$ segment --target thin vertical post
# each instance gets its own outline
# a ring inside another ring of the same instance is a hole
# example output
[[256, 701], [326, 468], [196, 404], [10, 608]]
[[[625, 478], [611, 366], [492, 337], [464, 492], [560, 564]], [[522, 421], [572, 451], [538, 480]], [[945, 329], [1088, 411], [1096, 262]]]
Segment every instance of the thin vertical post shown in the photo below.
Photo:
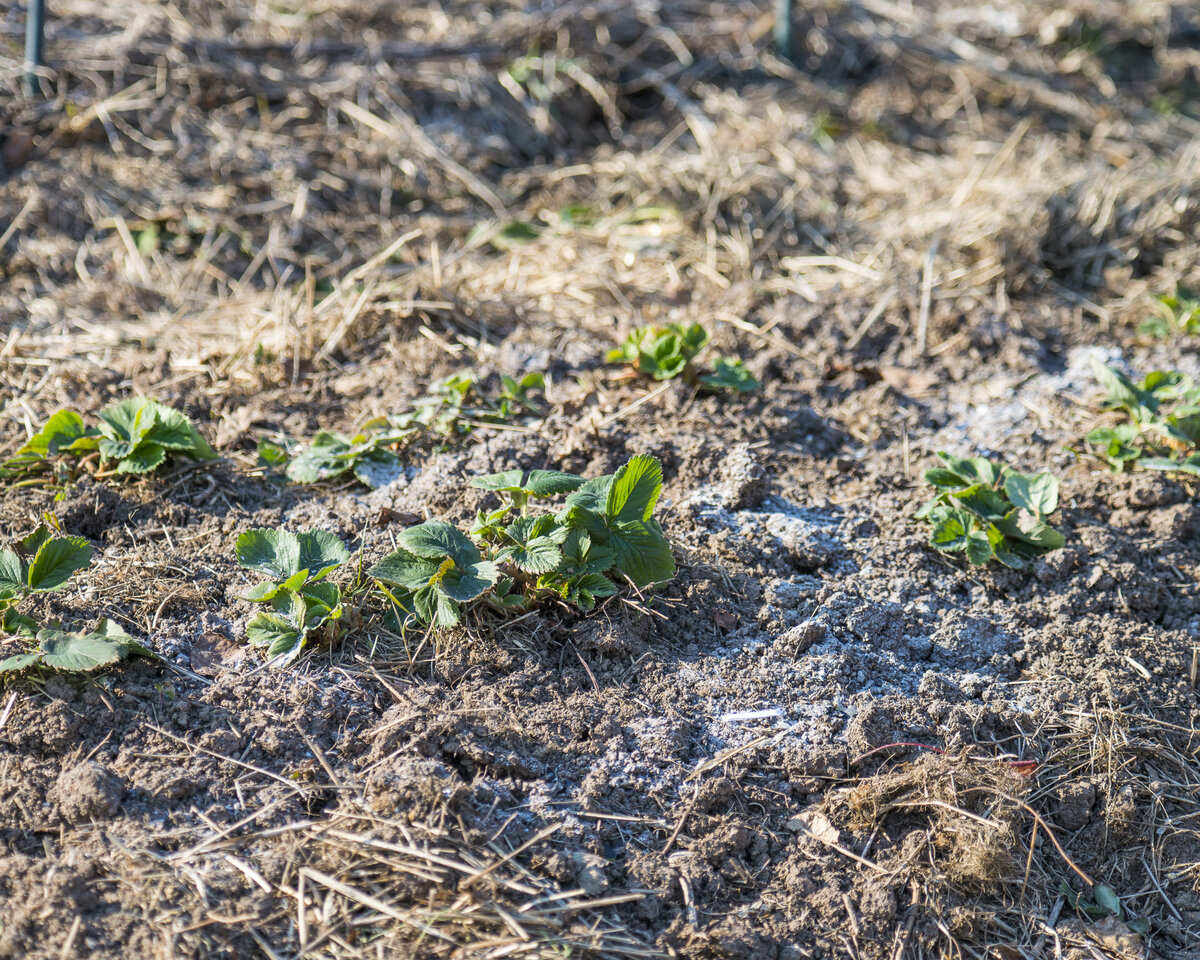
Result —
[[794, 0], [775, 0], [774, 42], [776, 55], [790, 64], [794, 62], [793, 33], [793, 16]]
[[26, 20], [26, 36], [24, 70], [24, 80], [26, 91], [31, 97], [39, 90], [38, 70], [44, 66], [44, 46], [45, 0], [28, 0]]

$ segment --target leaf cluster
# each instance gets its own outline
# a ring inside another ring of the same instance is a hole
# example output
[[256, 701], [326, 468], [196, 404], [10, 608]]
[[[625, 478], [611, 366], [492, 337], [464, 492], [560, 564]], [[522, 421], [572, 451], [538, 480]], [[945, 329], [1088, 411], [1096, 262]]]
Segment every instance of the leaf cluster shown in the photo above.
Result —
[[326, 632], [342, 618], [342, 589], [325, 578], [351, 557], [345, 545], [332, 533], [320, 530], [296, 534], [284, 530], [257, 528], [243, 532], [236, 542], [236, 556], [242, 567], [267, 575], [268, 579], [241, 597], [248, 601], [270, 604], [271, 612], [256, 613], [247, 624], [247, 639], [253, 646], [265, 648], [269, 657], [286, 666], [300, 655], [310, 637], [320, 630]]
[[[592, 610], [597, 600], [615, 594], [621, 580], [641, 588], [670, 579], [676, 572], [670, 546], [653, 512], [663, 485], [660, 461], [650, 456], [635, 456], [614, 473], [590, 479], [555, 470], [510, 471], [472, 479], [471, 486], [503, 495], [505, 502], [496, 510], [478, 513], [469, 535], [442, 521], [430, 521], [407, 529], [397, 537], [398, 548], [368, 570], [406, 620], [444, 627], [459, 623], [462, 605], [482, 599], [502, 612], [522, 612], [541, 602], [557, 599], [584, 610]], [[564, 503], [556, 512], [531, 513], [531, 503], [567, 493]]]
[[91, 561], [92, 548], [84, 538], [55, 536], [49, 525], [42, 525], [11, 548], [0, 551], [0, 629], [31, 643], [34, 647], [0, 661], [0, 674], [13, 673], [37, 668], [81, 672], [90, 671], [113, 664], [134, 655], [153, 657], [153, 652], [131, 637], [112, 621], [104, 620], [97, 631], [88, 633], [66, 631], [55, 625], [42, 627], [31, 618], [13, 609], [19, 602], [31, 595], [61, 589], [73, 574], [88, 567]]
[[1180, 472], [1200, 477], [1200, 387], [1185, 375], [1171, 371], [1153, 371], [1137, 383], [1116, 369], [1096, 361], [1093, 365], [1097, 380], [1106, 390], [1105, 409], [1123, 411], [1128, 420], [1113, 426], [1096, 427], [1084, 438], [1115, 473], [1135, 462], [1145, 469]]
[[928, 521], [934, 527], [928, 544], [943, 553], [964, 553], [971, 564], [982, 565], [994, 558], [1009, 567], [1020, 569], [1033, 559], [1065, 545], [1065, 538], [1045, 521], [1058, 505], [1059, 481], [1050, 473], [1025, 474], [979, 457], [964, 458], [938, 451], [944, 466], [926, 471], [925, 477], [938, 491], [937, 496], [917, 513], [917, 518]]
[[440, 445], [465, 436], [480, 426], [507, 423], [523, 413], [540, 413], [530, 394], [545, 387], [544, 374], [534, 372], [519, 379], [502, 376], [499, 394], [486, 396], [471, 373], [459, 373], [436, 383], [428, 395], [419, 399], [401, 414], [376, 418], [364, 423], [357, 433], [351, 436], [335, 432], [319, 432], [306, 447], [260, 439], [258, 446], [259, 464], [269, 470], [280, 471], [289, 482], [306, 484], [335, 479], [350, 474], [367, 486], [375, 489], [396, 480], [403, 472], [403, 452], [412, 447]]
[[693, 361], [709, 342], [709, 333], [698, 322], [685, 325], [672, 323], [662, 326], [648, 326], [633, 330], [620, 347], [610, 351], [606, 358], [609, 363], [629, 365], [639, 374], [663, 381], [682, 376], [688, 382], [702, 389], [714, 392], [728, 390], [738, 393], [749, 393], [761, 385], [736, 357], [717, 357], [712, 372], [706, 374], [696, 371]]
[[0, 464], [0, 478], [33, 480], [48, 474], [51, 483], [65, 483], [77, 476], [82, 464], [98, 457], [101, 469], [122, 475], [148, 473], [163, 465], [170, 456], [179, 455], [198, 460], [212, 460], [218, 457], [185, 414], [160, 402], [143, 397], [129, 397], [100, 411], [97, 425], [88, 427], [77, 411], [59, 410], [9, 459]]
[[1194, 335], [1200, 333], [1200, 295], [1178, 284], [1173, 293], [1155, 295], [1154, 315], [1146, 319], [1139, 327], [1139, 333], [1164, 339], [1174, 334]]
[[6, 633], [30, 637], [36, 634], [39, 626], [30, 618], [15, 611], [15, 606], [31, 595], [61, 589], [75, 572], [86, 568], [91, 563], [92, 547], [83, 537], [56, 537], [49, 526], [42, 524], [10, 548], [0, 551], [0, 630]]

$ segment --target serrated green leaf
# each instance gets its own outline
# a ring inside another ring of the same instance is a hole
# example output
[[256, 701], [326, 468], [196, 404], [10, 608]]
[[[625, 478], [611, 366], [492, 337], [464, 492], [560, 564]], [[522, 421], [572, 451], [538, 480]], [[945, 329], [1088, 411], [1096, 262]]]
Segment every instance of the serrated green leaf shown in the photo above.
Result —
[[1004, 517], [1012, 507], [1005, 498], [985, 484], [977, 483], [965, 489], [954, 492], [953, 497], [964, 508], [979, 517], [986, 520], [994, 520]]
[[156, 414], [153, 402], [143, 397], [129, 397], [100, 411], [99, 416], [101, 423], [99, 428], [102, 438], [99, 444], [100, 451], [108, 459], [121, 459], [131, 453], [154, 426]]
[[609, 527], [607, 545], [615, 554], [615, 567], [627, 576], [635, 586], [641, 587], [671, 579], [676, 572], [670, 545], [654, 520], [642, 521], [617, 522]]
[[14, 593], [24, 590], [27, 586], [26, 575], [26, 568], [17, 554], [10, 550], [1, 550], [0, 555], [0, 589]]
[[465, 569], [457, 569], [446, 572], [439, 586], [439, 591], [455, 601], [466, 602], [477, 598], [496, 582], [500, 574], [499, 568], [493, 562], [481, 561]]
[[252, 602], [262, 602], [271, 600], [278, 592], [282, 585], [268, 581], [254, 587], [246, 593], [238, 596], [241, 599]]
[[383, 558], [367, 570], [367, 575], [373, 579], [415, 591], [427, 586], [439, 570], [439, 562], [418, 557], [403, 549], [397, 549]]
[[1013, 505], [1030, 513], [1039, 518], [1047, 516], [1057, 508], [1059, 485], [1059, 480], [1047, 471], [1031, 475], [1012, 472], [1005, 477], [1004, 486], [1005, 492]]
[[650, 520], [662, 487], [663, 477], [661, 465], [657, 458], [646, 455], [639, 455], [632, 458], [615, 473], [608, 491], [604, 512], [606, 516], [619, 522], [640, 521]]
[[401, 548], [418, 557], [432, 560], [447, 557], [452, 558], [459, 567], [466, 567], [479, 562], [481, 558], [478, 548], [462, 533], [450, 524], [440, 521], [427, 521], [402, 531], [396, 538]]
[[92, 548], [84, 537], [64, 537], [50, 539], [42, 543], [27, 571], [27, 582], [30, 589], [36, 592], [48, 592], [62, 587], [72, 574], [87, 567], [91, 563]]
[[302, 629], [306, 621], [306, 604], [304, 598], [295, 590], [288, 588], [281, 588], [271, 600], [271, 605], [285, 621], [298, 630]]
[[947, 469], [962, 479], [966, 486], [982, 483], [988, 486], [994, 486], [999, 478], [1000, 472], [996, 466], [986, 459], [981, 457], [964, 458], [953, 455], [943, 451], [938, 451], [937, 455], [946, 465]]
[[47, 628], [40, 631], [37, 636], [42, 665], [55, 669], [79, 672], [86, 672], [116, 663], [123, 659], [124, 647], [120, 639], [97, 633], [84, 634], [66, 632]]
[[146, 440], [141, 442], [133, 449], [120, 457], [117, 467], [118, 474], [140, 474], [152, 471], [162, 464], [166, 458], [166, 449], [157, 443]]
[[984, 565], [993, 557], [993, 546], [986, 532], [976, 530], [968, 533], [966, 537], [965, 550], [968, 561], [975, 565]]
[[523, 493], [540, 499], [577, 490], [584, 482], [583, 478], [563, 471], [541, 470], [513, 470], [470, 479], [470, 485], [480, 489], [513, 493]]
[[236, 545], [236, 557], [243, 567], [260, 572], [282, 581], [300, 571], [300, 544], [296, 535], [288, 531], [266, 528], [254, 528], [244, 532], [238, 537]]
[[272, 657], [279, 652], [291, 649], [300, 642], [299, 630], [285, 619], [267, 612], [259, 612], [254, 615], [246, 625], [247, 641], [253, 646], [267, 648]]
[[0, 673], [13, 672], [18, 672], [27, 669], [40, 663], [43, 655], [39, 652], [31, 652], [18, 654], [7, 658], [0, 662]]
[[350, 553], [341, 540], [331, 532], [320, 530], [298, 533], [297, 538], [299, 549], [299, 567], [309, 571], [308, 579], [312, 581], [320, 580], [349, 559]]
[[550, 537], [539, 537], [517, 545], [504, 548], [496, 554], [496, 559], [501, 562], [509, 562], [525, 572], [537, 574], [546, 573], [556, 569], [562, 559], [562, 550]]

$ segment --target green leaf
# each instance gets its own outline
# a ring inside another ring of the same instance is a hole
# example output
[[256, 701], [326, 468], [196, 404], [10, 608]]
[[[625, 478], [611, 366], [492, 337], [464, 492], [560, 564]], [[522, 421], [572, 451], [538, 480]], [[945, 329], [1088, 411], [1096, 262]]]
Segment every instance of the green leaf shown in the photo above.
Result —
[[315, 605], [332, 610], [340, 604], [342, 597], [341, 589], [335, 584], [327, 582], [311, 583], [303, 587], [300, 591], [301, 596], [307, 601], [310, 608]]
[[36, 592], [48, 592], [62, 587], [72, 574], [87, 567], [91, 563], [92, 548], [84, 537], [52, 538], [42, 543], [28, 569], [27, 580], [29, 588]]
[[538, 537], [517, 545], [504, 548], [496, 554], [496, 559], [501, 562], [510, 562], [525, 572], [538, 574], [550, 572], [557, 568], [562, 558], [562, 550], [550, 537]]
[[623, 573], [638, 587], [671, 579], [676, 572], [670, 545], [654, 520], [642, 521], [617, 522], [610, 527], [607, 546], [615, 552], [615, 567]]
[[281, 588], [281, 585], [273, 582], [267, 581], [256, 586], [246, 593], [238, 596], [241, 599], [253, 602], [262, 602], [271, 600], [278, 592]]
[[1059, 487], [1059, 480], [1048, 472], [1041, 472], [1033, 475], [1011, 472], [1006, 476], [1004, 484], [1005, 492], [1012, 504], [1040, 518], [1047, 516], [1057, 508]]
[[965, 549], [969, 532], [973, 525], [973, 520], [967, 512], [957, 508], [940, 506], [931, 513], [930, 518], [934, 525], [930, 540], [930, 545], [942, 552], [957, 552]]
[[460, 568], [479, 562], [481, 558], [478, 548], [462, 533], [450, 524], [440, 521], [428, 521], [419, 525], [408, 528], [397, 536], [397, 541], [402, 548], [415, 556], [431, 560], [450, 556]]
[[577, 490], [584, 482], [583, 478], [563, 471], [535, 470], [528, 471], [513, 470], [505, 472], [472, 478], [469, 485], [480, 489], [513, 493], [523, 493], [540, 499]]
[[9, 634], [29, 638], [35, 637], [40, 627], [34, 619], [11, 609], [7, 609], [0, 616], [0, 629]]
[[557, 516], [560, 522], [566, 522], [564, 518], [569, 512], [572, 507], [579, 506], [593, 513], [598, 513], [602, 512], [607, 501], [615, 475], [609, 474], [587, 480], [574, 492], [565, 499], [565, 508]]
[[217, 459], [218, 455], [209, 445], [199, 433], [188, 416], [180, 411], [156, 401], [152, 401], [155, 413], [155, 423], [146, 438], [165, 448], [179, 452], [198, 460], [210, 460]]
[[984, 520], [993, 520], [1003, 518], [1011, 508], [1007, 500], [989, 486], [983, 483], [977, 483], [965, 489], [955, 492], [953, 496], [963, 507]]
[[402, 549], [396, 549], [367, 570], [367, 575], [373, 579], [415, 591], [427, 586], [440, 569], [439, 561], [420, 558]]
[[352, 469], [356, 478], [368, 488], [377, 489], [394, 482], [404, 474], [404, 467], [399, 458], [387, 451], [376, 450], [356, 460]]
[[253, 646], [267, 648], [269, 655], [273, 657], [280, 653], [295, 648], [300, 642], [300, 635], [296, 627], [283, 618], [267, 612], [258, 612], [247, 624], [247, 640]]
[[329, 531], [315, 530], [298, 534], [296, 538], [299, 546], [298, 566], [309, 571], [308, 580], [313, 581], [320, 580], [350, 558], [350, 553], [341, 540]]
[[298, 630], [302, 629], [306, 621], [306, 604], [304, 599], [296, 590], [284, 587], [280, 589], [270, 602], [272, 606], [290, 625]]
[[986, 459], [981, 457], [966, 458], [953, 455], [943, 451], [938, 451], [937, 456], [943, 460], [949, 470], [963, 480], [964, 484], [968, 486], [979, 483], [994, 487], [1001, 473], [996, 466]]
[[712, 390], [726, 389], [739, 393], [748, 393], [757, 389], [762, 385], [745, 367], [740, 359], [735, 357], [718, 357], [714, 363], [714, 373], [699, 378], [702, 384]]
[[965, 550], [968, 561], [975, 565], [984, 565], [993, 557], [993, 546], [986, 532], [976, 530], [967, 534], [965, 546]]
[[256, 528], [245, 531], [238, 537], [236, 545], [236, 557], [243, 567], [263, 573], [279, 580], [285, 580], [300, 570], [300, 544], [298, 538], [289, 531], [265, 528]]
[[1181, 472], [1200, 477], [1200, 454], [1194, 454], [1186, 458], [1179, 460], [1158, 457], [1144, 458], [1138, 461], [1140, 466], [1147, 469], [1170, 472]]
[[66, 632], [49, 628], [39, 631], [37, 638], [43, 665], [55, 669], [82, 672], [93, 670], [116, 663], [133, 653], [154, 656], [151, 651], [127, 635], [111, 621], [104, 621], [100, 631], [86, 634]]
[[138, 474], [152, 471], [162, 464], [166, 458], [166, 450], [158, 444], [147, 440], [140, 443], [136, 448], [120, 457], [117, 468], [118, 474]]
[[604, 510], [605, 515], [619, 522], [640, 521], [650, 520], [662, 486], [663, 476], [660, 462], [652, 456], [639, 455], [632, 458], [615, 473], [609, 488]]
[[40, 652], [34, 652], [30, 653], [22, 653], [7, 658], [0, 662], [0, 673], [13, 672], [18, 672], [29, 668], [36, 665], [41, 662], [42, 656]]
[[1092, 895], [1096, 904], [1119, 919], [1122, 915], [1122, 910], [1120, 898], [1112, 888], [1105, 884], [1098, 884], [1093, 887]]
[[499, 568], [493, 562], [481, 561], [463, 570], [452, 570], [447, 572], [439, 585], [440, 592], [457, 601], [467, 602], [478, 597], [496, 582], [500, 575]]
[[121, 459], [129, 455], [144, 438], [154, 425], [156, 414], [153, 402], [143, 397], [129, 397], [102, 410], [99, 414], [101, 439], [99, 445], [100, 452], [108, 459]]
[[26, 568], [17, 554], [10, 550], [2, 550], [0, 554], [0, 590], [12, 592], [22, 591], [27, 588]]

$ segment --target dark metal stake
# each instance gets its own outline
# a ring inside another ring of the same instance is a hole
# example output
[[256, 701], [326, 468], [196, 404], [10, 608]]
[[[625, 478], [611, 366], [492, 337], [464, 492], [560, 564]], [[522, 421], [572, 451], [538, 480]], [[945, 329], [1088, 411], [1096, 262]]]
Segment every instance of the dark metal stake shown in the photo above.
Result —
[[793, 16], [794, 0], [775, 0], [774, 46], [777, 56], [789, 63], [794, 63], [793, 52]]
[[45, 0], [28, 0], [26, 23], [26, 37], [24, 71], [24, 81], [27, 94], [32, 96], [39, 91], [39, 80], [37, 72], [44, 64], [44, 46]]

